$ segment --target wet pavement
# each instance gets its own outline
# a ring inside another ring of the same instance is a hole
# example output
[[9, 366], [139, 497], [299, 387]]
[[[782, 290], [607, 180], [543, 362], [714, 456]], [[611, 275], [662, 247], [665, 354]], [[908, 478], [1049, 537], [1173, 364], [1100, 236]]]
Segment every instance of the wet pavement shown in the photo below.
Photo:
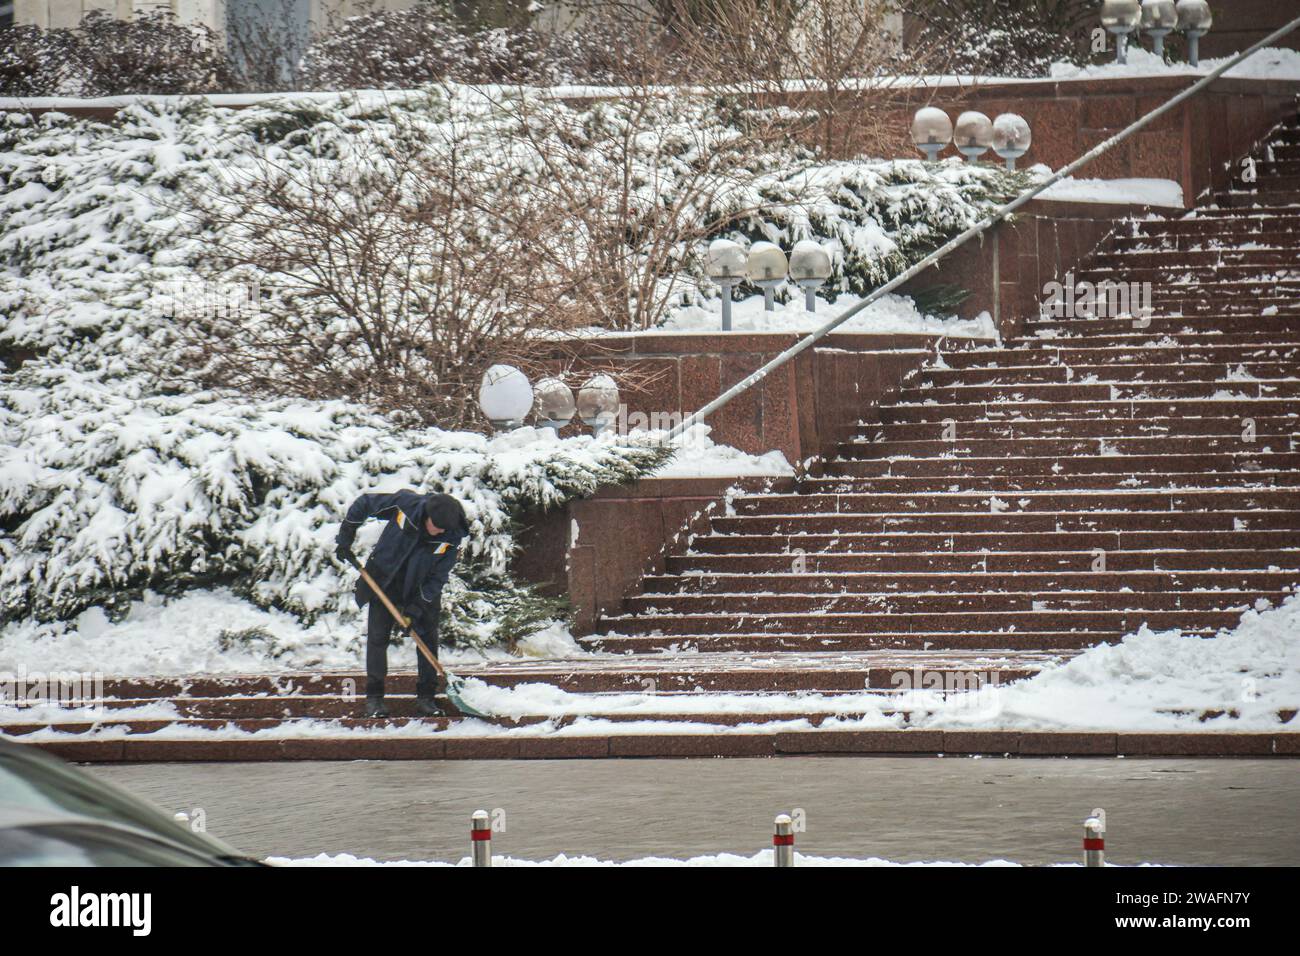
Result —
[[344, 853], [384, 860], [458, 860], [468, 854], [469, 814], [479, 807], [496, 813], [493, 852], [526, 859], [549, 859], [561, 853], [624, 860], [647, 856], [683, 857], [724, 852], [749, 855], [770, 845], [772, 817], [798, 808], [807, 827], [797, 838], [800, 853], [903, 861], [938, 860], [977, 862], [998, 859], [1034, 864], [1079, 860], [1082, 821], [1095, 806], [1107, 810], [1107, 861], [1121, 863], [1288, 865], [1300, 864], [1300, 762], [1283, 759], [1074, 759], [789, 757], [770, 759], [227, 763], [92, 766], [91, 772], [125, 786], [169, 811], [203, 809], [208, 831], [251, 855], [300, 857]]

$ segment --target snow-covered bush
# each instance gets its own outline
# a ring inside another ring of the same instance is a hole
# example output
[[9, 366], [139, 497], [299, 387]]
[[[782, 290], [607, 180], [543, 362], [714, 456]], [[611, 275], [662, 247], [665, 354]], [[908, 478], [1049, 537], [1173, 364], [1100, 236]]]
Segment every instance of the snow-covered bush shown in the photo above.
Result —
[[[937, 164], [914, 160], [814, 164], [796, 172], [781, 170], [756, 176], [745, 192], [734, 193], [725, 198], [732, 210], [747, 210], [736, 221], [731, 238], [772, 241], [788, 249], [802, 239], [816, 239], [831, 246], [834, 273], [821, 293], [833, 302], [837, 291], [865, 294], [896, 275], [1030, 184], [1030, 173], [1010, 173], [953, 159]], [[777, 294], [784, 301], [802, 299], [803, 292], [789, 279]]]
[[[507, 615], [523, 633], [549, 619], [554, 609], [514, 582], [508, 573], [517, 515], [592, 493], [599, 485], [630, 480], [666, 459], [663, 447], [578, 438], [557, 442], [546, 432], [521, 431], [494, 440], [472, 433], [408, 428], [342, 403], [258, 402], [204, 392], [175, 395], [148, 394], [135, 382], [36, 361], [6, 375], [0, 401], [0, 601], [4, 619], [69, 617], [92, 605], [123, 604], [146, 588], [172, 594], [191, 587], [228, 583], [263, 606], [288, 610], [308, 620], [320, 614], [350, 614], [352, 601], [342, 573], [331, 557], [337, 524], [351, 500], [364, 491], [408, 487], [452, 493], [465, 504], [473, 536], [447, 595], [447, 625], [453, 638], [476, 644], [495, 641], [499, 624]], [[358, 543], [372, 546], [380, 530], [377, 523], [363, 529]]]
[[459, 19], [445, 0], [421, 0], [405, 10], [377, 10], [344, 19], [312, 43], [303, 58], [302, 71], [306, 88], [326, 90], [353, 89], [407, 89], [445, 80], [472, 83], [511, 81], [528, 83], [543, 77], [545, 38], [529, 28], [471, 27]]

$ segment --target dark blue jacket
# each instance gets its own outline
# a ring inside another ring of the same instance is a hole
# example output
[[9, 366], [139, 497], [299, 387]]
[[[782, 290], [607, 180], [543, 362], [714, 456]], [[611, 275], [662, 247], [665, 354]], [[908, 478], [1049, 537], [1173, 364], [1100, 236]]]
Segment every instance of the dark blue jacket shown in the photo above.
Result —
[[[468, 526], [459, 503], [454, 503], [459, 525], [447, 527], [438, 535], [430, 537], [425, 528], [425, 518], [438, 497], [404, 489], [394, 493], [372, 493], [360, 495], [350, 506], [338, 533], [338, 542], [350, 547], [360, 525], [370, 517], [383, 518], [388, 522], [366, 565], [367, 570], [394, 604], [411, 617], [417, 632], [427, 642], [435, 639], [442, 592], [456, 559], [459, 543], [467, 536]], [[363, 578], [358, 582], [355, 593], [358, 604], [364, 607], [374, 596]]]

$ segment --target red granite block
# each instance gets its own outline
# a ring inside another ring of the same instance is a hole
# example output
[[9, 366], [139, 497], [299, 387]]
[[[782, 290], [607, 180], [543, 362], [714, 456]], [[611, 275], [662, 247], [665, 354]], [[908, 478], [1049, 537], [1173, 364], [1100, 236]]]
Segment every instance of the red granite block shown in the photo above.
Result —
[[1116, 734], [1105, 732], [1027, 732], [1020, 735], [1020, 753], [1024, 755], [1064, 756], [1085, 755], [1113, 755], [1117, 753]]
[[941, 731], [893, 730], [850, 731], [813, 731], [780, 733], [776, 735], [776, 750], [781, 753], [937, 753], [943, 750], [943, 735]]
[[282, 759], [281, 741], [272, 739], [199, 739], [161, 740], [130, 738], [125, 741], [125, 751], [122, 759], [126, 761], [152, 762], [231, 761], [270, 761]]
[[724, 757], [769, 756], [773, 753], [772, 735], [763, 734], [748, 735], [719, 733], [715, 734], [619, 735], [609, 736], [609, 756], [616, 757]]
[[609, 738], [602, 736], [565, 736], [561, 737], [532, 737], [520, 739], [519, 756], [524, 759], [593, 759], [604, 758], [610, 756]]
[[992, 754], [1019, 753], [1020, 734], [1016, 732], [994, 731], [943, 731], [942, 751], [951, 754]]
[[83, 740], [81, 741], [46, 741], [30, 745], [67, 761], [93, 763], [122, 761], [125, 757], [125, 740]]
[[1300, 733], [1277, 733], [1272, 735], [1273, 751], [1275, 755], [1300, 756]]
[[1136, 756], [1253, 756], [1268, 755], [1273, 752], [1273, 737], [1266, 733], [1236, 733], [1193, 732], [1189, 733], [1119, 733], [1117, 741], [1117, 751], [1121, 754]]
[[444, 742], [446, 759], [511, 759], [521, 756], [521, 739], [516, 737], [445, 737]]

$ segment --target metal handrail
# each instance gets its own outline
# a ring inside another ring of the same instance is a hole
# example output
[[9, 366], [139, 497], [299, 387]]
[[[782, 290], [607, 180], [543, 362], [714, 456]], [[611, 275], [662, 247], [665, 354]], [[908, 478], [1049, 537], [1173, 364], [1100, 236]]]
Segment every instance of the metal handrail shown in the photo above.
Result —
[[1219, 66], [1188, 88], [1087, 152], [1071, 163], [1001, 207], [871, 293], [866, 297], [778, 355], [675, 426], [668, 434], [669, 441], [678, 436], [765, 378], [769, 373], [782, 366], [869, 305], [914, 277], [949, 253], [988, 229], [1044, 191], [1117, 145], [1197, 93], [1254, 53], [1300, 27], [1300, 16], [1288, 23]]

